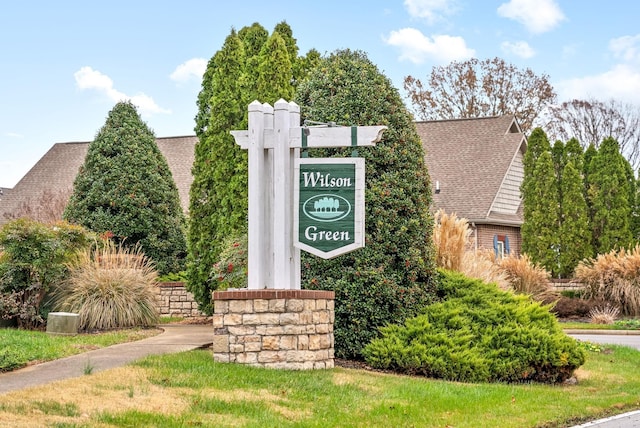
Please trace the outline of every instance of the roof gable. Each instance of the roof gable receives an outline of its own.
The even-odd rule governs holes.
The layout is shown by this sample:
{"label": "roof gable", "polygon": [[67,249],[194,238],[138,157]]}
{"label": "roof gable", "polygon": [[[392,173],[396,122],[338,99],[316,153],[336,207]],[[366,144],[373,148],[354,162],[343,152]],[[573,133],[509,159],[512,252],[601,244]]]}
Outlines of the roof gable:
{"label": "roof gable", "polygon": [[521,223],[522,219],[517,208],[502,206],[505,196],[517,186],[519,192],[518,164],[520,157],[526,148],[526,139],[513,115],[491,117],[415,122],[425,150],[425,160],[431,178],[432,186],[439,185],[439,192],[433,192],[434,207],[449,212],[476,222],[490,221],[492,217],[499,218],[501,222]]}

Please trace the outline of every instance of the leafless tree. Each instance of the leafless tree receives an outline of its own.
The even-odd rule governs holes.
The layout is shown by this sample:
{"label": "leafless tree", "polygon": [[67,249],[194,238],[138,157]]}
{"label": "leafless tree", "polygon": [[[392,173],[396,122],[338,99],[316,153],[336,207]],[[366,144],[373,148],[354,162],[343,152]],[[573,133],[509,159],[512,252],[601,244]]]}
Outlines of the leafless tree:
{"label": "leafless tree", "polygon": [[592,143],[598,148],[600,144],[605,138],[612,137],[618,142],[621,151],[636,171],[640,165],[640,108],[636,105],[625,103],[612,99],[605,102],[591,98],[587,100],[576,99],[556,105],[549,105],[538,121],[551,141],[557,140],[566,141],[575,137],[585,149]]}
{"label": "leafless tree", "polygon": [[499,58],[480,60],[474,58],[463,62],[453,62],[446,66],[434,67],[426,84],[411,76],[405,77],[404,86],[416,117],[422,120],[431,120],[484,117],[508,114],[514,114],[525,134],[531,129],[534,119],[547,104],[555,101],[556,95],[547,75],[537,75],[530,69],[520,69]]}

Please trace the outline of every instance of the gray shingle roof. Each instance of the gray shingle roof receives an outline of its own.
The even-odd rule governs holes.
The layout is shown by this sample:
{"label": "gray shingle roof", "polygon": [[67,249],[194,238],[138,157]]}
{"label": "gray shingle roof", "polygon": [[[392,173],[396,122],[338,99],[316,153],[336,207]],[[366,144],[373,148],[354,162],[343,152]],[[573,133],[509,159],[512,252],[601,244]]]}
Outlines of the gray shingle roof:
{"label": "gray shingle roof", "polygon": [[449,213],[454,213],[471,221],[486,223],[522,223],[521,208],[515,215],[495,214],[490,212],[492,204],[518,150],[524,151],[526,147],[526,140],[512,115],[495,117],[415,122],[425,150],[425,161],[428,168],[433,188],[439,181],[440,193],[433,193],[434,208],[443,209]]}
{"label": "gray shingle roof", "polygon": [[[526,149],[526,141],[513,116],[484,118],[415,122],[426,153],[425,157],[433,187],[438,180],[441,192],[433,195],[435,208],[441,208],[478,223],[522,223],[522,209],[513,215],[491,213],[490,208],[517,151]],[[44,191],[56,193],[72,190],[75,177],[86,156],[89,142],[56,143],[17,184],[0,199],[0,224],[7,222],[3,214],[14,211],[24,201],[37,201]],[[159,148],[166,158],[179,191],[182,207],[187,212],[189,201],[189,191],[192,181],[191,169],[194,159],[194,150],[197,140],[196,136],[156,138]]]}
{"label": "gray shingle roof", "polygon": [[[7,222],[4,213],[14,212],[23,201],[37,201],[44,191],[48,191],[57,194],[72,189],[75,178],[84,161],[90,142],[72,142],[70,143],[56,143],[51,148],[17,184],[11,191],[4,195],[0,203],[0,224]],[[157,138],[156,142],[160,150],[164,154],[179,191],[182,206],[186,213],[189,202],[189,191],[192,180],[191,169],[194,159],[194,148],[197,141],[197,136],[183,136],[179,137]]]}

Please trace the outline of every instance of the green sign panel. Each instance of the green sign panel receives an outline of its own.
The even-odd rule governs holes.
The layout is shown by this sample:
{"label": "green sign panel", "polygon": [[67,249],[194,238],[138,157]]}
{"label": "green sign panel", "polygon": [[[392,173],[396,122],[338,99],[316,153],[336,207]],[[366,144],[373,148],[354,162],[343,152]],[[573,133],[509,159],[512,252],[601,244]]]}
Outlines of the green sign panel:
{"label": "green sign panel", "polygon": [[364,158],[333,158],[323,159],[304,158],[296,160],[294,224],[295,246],[324,258],[331,258],[363,246],[364,224]]}

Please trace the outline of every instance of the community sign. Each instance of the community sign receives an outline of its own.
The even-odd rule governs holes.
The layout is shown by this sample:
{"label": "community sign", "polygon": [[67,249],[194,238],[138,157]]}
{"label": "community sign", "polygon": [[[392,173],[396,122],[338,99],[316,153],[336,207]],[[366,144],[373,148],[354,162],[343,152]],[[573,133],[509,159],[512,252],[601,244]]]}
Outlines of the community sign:
{"label": "community sign", "polygon": [[364,206],[365,184],[364,158],[299,158],[295,160],[294,179],[294,246],[325,259],[333,258],[364,246]]}

